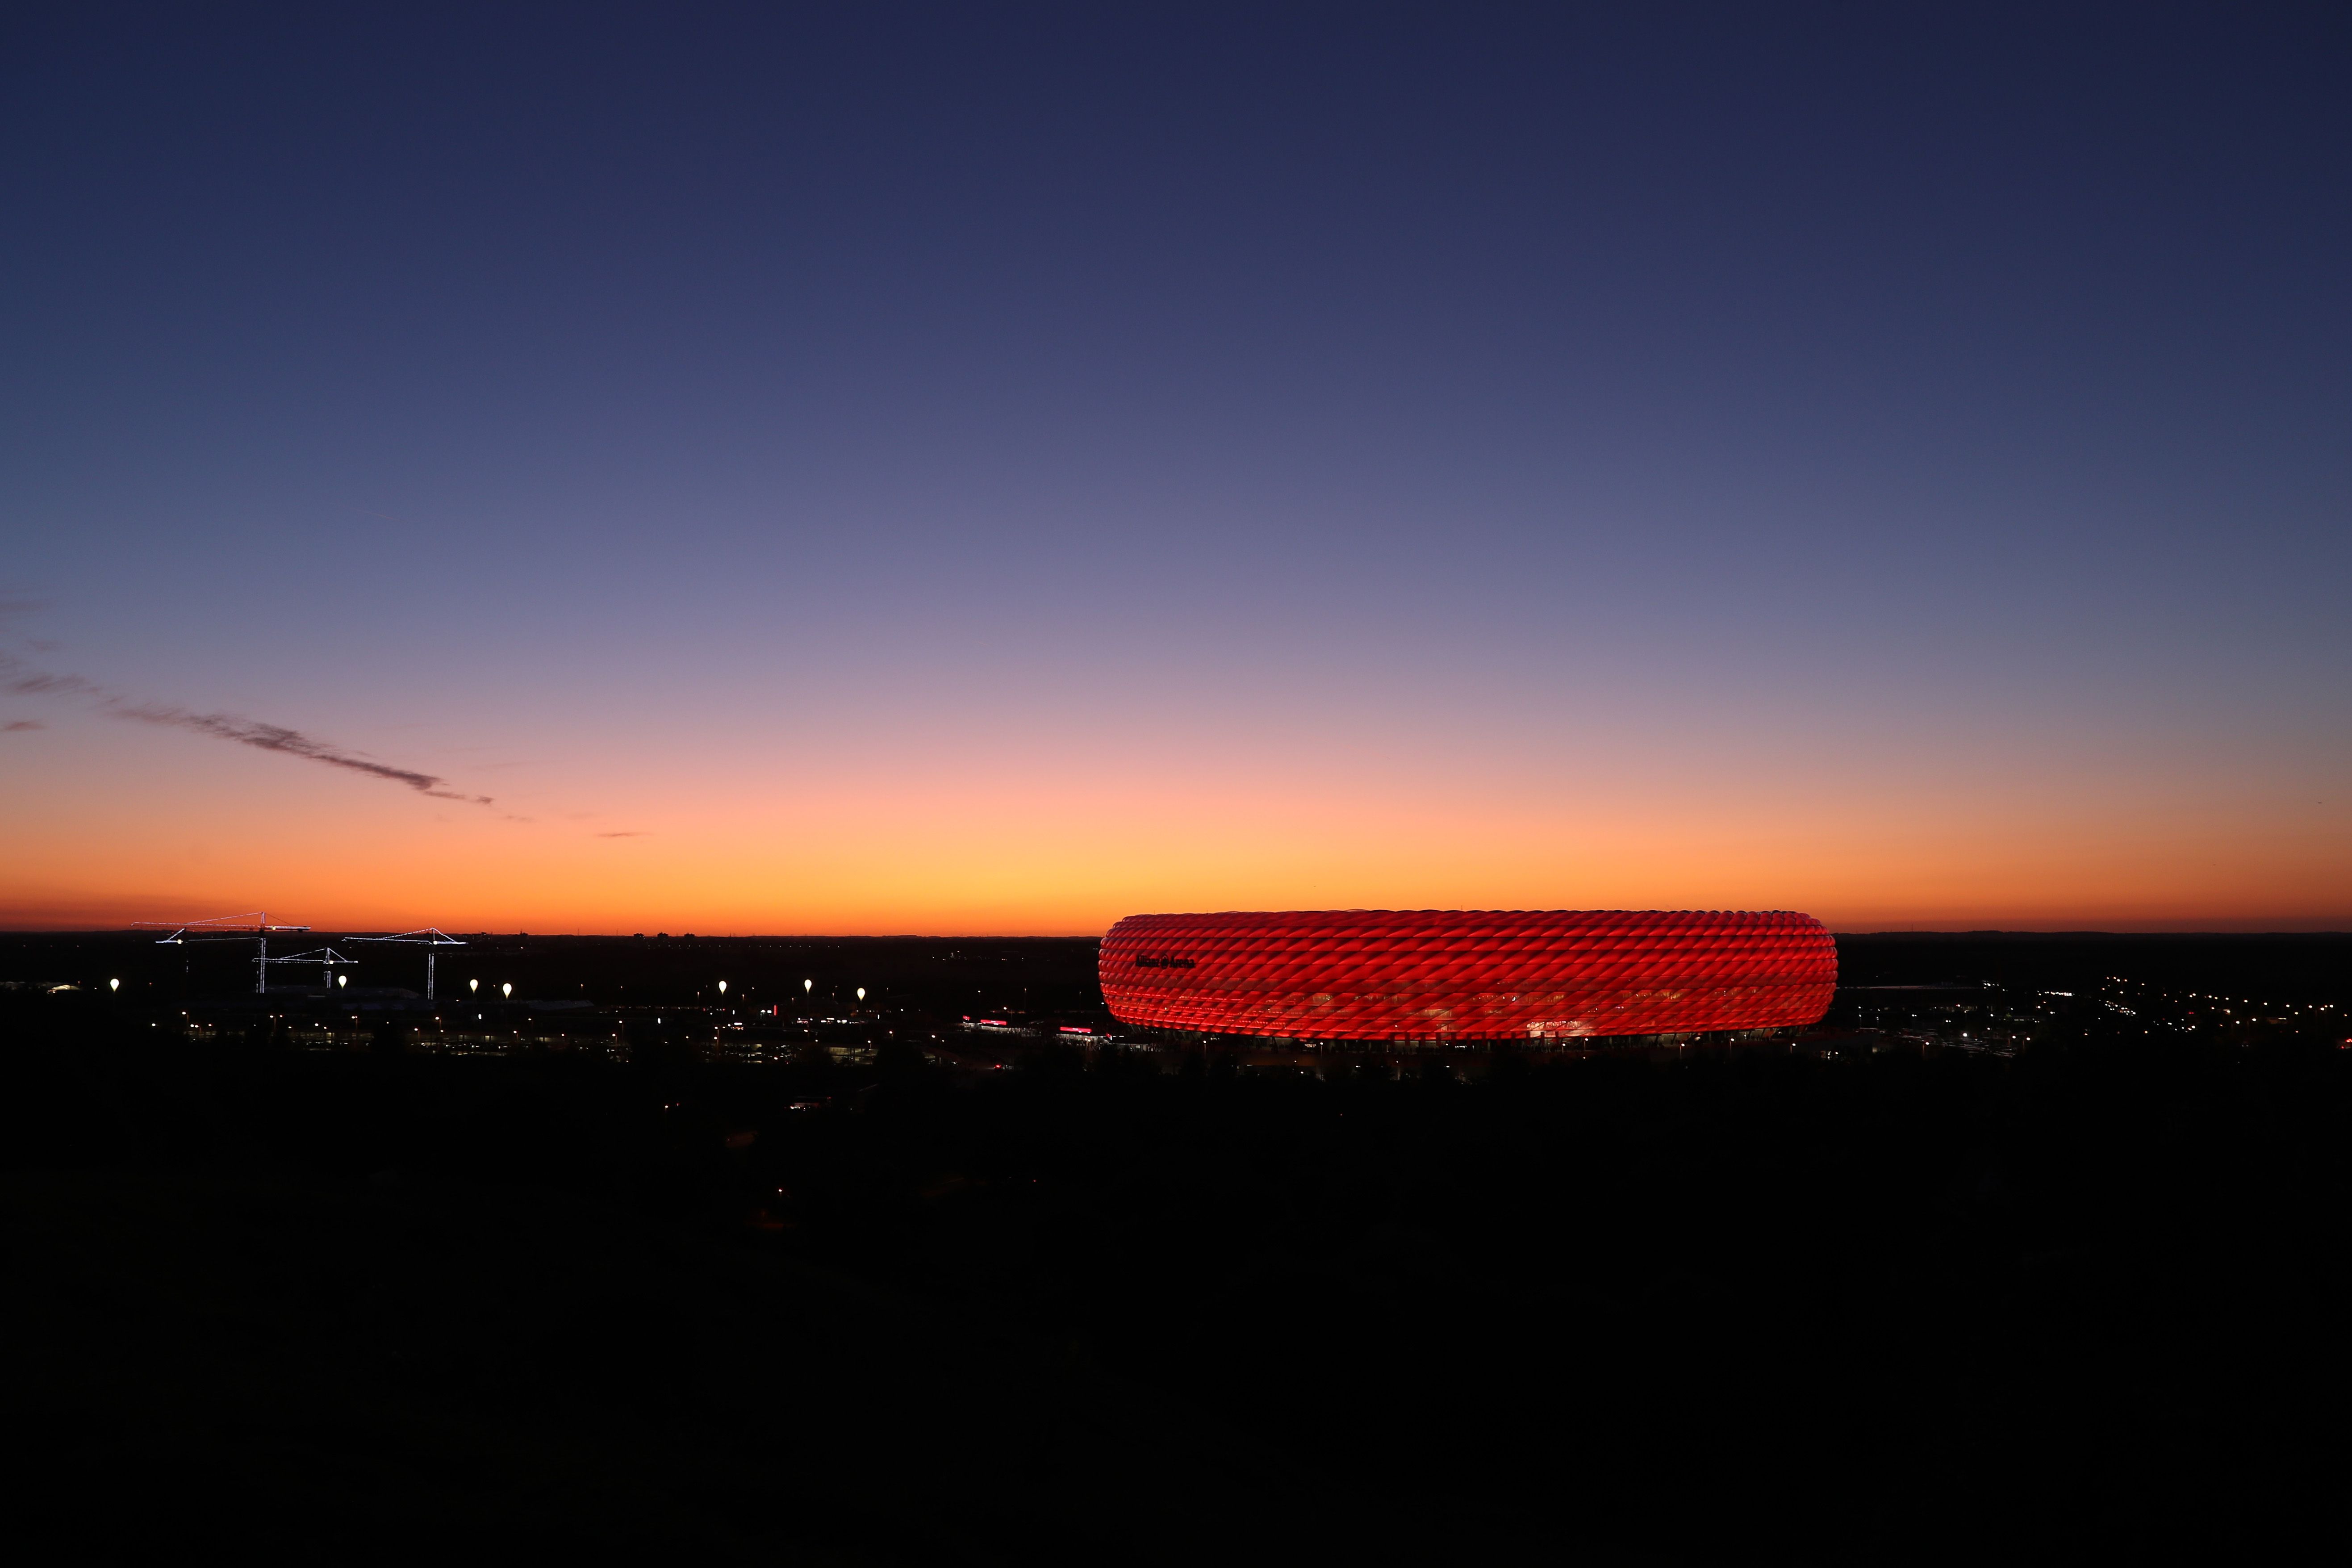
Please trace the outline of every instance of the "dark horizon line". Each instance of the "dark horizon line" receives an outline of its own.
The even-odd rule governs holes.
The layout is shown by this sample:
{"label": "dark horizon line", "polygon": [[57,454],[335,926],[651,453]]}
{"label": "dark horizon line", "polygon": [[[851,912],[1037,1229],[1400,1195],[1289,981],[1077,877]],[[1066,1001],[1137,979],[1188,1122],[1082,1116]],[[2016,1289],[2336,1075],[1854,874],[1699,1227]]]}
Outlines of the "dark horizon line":
{"label": "dark horizon line", "polygon": [[[1061,933],[883,932],[622,933],[586,931],[450,931],[442,927],[447,935],[490,940],[774,942],[964,941],[969,942],[1100,942],[1100,935]],[[1997,928],[1955,929],[1892,928],[1865,931],[1830,931],[1833,939],[1866,938],[1948,939],[1990,938],[2046,939],[2158,939],[2290,937],[2352,937],[2352,928],[2313,929],[2115,931],[2092,928],[2049,930]],[[21,926],[0,925],[0,936],[148,936],[151,932],[134,928]],[[390,928],[315,926],[299,933],[305,937],[395,934]],[[254,933],[222,931],[219,940],[239,940]]]}

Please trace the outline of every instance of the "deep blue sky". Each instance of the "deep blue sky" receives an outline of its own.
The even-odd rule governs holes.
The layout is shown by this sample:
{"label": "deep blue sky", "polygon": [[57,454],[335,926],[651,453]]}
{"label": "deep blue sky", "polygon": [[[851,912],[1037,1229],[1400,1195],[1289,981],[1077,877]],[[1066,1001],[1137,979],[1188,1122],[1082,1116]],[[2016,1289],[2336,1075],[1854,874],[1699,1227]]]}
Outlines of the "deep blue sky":
{"label": "deep blue sky", "polygon": [[[459,861],[762,926],[969,922],[1079,928],[1159,903],[1809,901],[1849,921],[2327,921],[2352,913],[2352,32],[2340,7],[1211,7],[26,8],[0,37],[0,581],[17,669],[79,675],[93,690],[7,697],[8,817],[58,855],[0,893],[20,920],[326,872],[266,823],[363,820],[340,884],[414,864],[422,908]],[[280,724],[516,807],[506,850],[378,781],[117,717],[153,703]],[[840,891],[897,837],[845,804],[881,798],[926,848],[867,895]],[[76,871],[100,839],[179,871]],[[489,879],[464,893],[485,920],[539,908]],[[761,844],[761,896],[733,883],[720,842]],[[1335,812],[1351,825],[1288,860],[1274,850]],[[197,843],[240,846],[235,876],[205,869]]]}

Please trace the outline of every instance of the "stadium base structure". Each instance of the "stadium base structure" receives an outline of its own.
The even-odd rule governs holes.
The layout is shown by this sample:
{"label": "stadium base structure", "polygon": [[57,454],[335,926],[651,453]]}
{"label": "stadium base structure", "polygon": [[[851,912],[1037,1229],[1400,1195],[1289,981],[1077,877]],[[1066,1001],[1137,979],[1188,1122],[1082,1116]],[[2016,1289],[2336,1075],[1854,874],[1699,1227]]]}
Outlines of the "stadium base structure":
{"label": "stadium base structure", "polygon": [[1735,1034],[1811,1026],[1826,1013],[1836,985],[1836,952],[1830,932],[1811,916],[1787,911],[1405,911],[1372,910],[1137,915],[1120,921],[1105,937],[1097,963],[1104,995],[1112,1015],[1131,1026],[1274,1039],[1392,1043],[1505,1041],[1549,1042]]}

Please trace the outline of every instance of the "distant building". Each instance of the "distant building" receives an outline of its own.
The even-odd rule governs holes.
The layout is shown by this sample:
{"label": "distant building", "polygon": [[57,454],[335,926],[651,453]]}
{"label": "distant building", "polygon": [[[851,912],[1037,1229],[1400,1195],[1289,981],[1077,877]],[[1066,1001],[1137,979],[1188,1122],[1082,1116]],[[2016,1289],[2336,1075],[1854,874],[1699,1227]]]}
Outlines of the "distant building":
{"label": "distant building", "polygon": [[1486,1040],[1563,1041],[1595,1037],[1738,1031],[1810,1026],[1825,1015],[1836,985],[1836,951],[1828,931],[1811,916],[1785,911],[1392,911],[1382,910],[1136,915],[1121,921],[1105,936],[1098,963],[1102,991],[1112,1014],[1126,1025],[1219,1034],[1339,1041]]}

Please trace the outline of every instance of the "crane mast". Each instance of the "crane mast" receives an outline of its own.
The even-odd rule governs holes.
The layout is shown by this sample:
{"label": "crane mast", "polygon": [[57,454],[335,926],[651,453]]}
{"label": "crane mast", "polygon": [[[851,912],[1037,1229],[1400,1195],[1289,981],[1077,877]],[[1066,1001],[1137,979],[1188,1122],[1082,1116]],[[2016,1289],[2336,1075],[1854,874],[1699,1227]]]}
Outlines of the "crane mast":
{"label": "crane mast", "polygon": [[387,936],[353,938],[354,942],[380,942],[423,946],[425,950],[425,999],[432,1000],[435,996],[435,963],[437,947],[445,945],[467,945],[461,940],[451,937],[436,928],[424,929]]}
{"label": "crane mast", "polygon": [[268,955],[268,935],[273,932],[308,932],[311,928],[306,925],[272,924],[264,910],[185,921],[143,921],[132,922],[133,929],[171,929],[171,934],[158,940],[158,945],[184,945],[194,942],[255,940],[257,945],[255,993],[266,995],[268,966],[272,962],[292,962],[296,960],[272,960]]}

